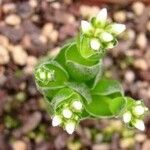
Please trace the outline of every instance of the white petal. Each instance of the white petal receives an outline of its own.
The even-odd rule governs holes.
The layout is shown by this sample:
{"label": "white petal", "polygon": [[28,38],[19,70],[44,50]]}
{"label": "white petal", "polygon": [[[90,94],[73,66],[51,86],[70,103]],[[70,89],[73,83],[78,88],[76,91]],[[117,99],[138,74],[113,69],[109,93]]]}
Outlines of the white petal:
{"label": "white petal", "polygon": [[101,22],[102,21],[106,21],[107,17],[107,10],[108,9],[104,8],[100,10],[96,17],[96,20]]}
{"label": "white petal", "polygon": [[75,128],[75,123],[74,122],[70,122],[65,125],[65,130],[66,130],[68,134],[72,134],[74,132]]}
{"label": "white petal", "polygon": [[68,109],[67,108],[63,110],[63,115],[64,117],[69,119],[70,117],[71,119],[72,113],[69,109]]}
{"label": "white petal", "polygon": [[113,33],[118,35],[119,34],[123,32],[126,28],[127,27],[123,24],[115,23],[116,24],[112,24],[111,27],[111,32],[113,32]]}
{"label": "white petal", "polygon": [[145,108],[143,106],[139,105],[140,106],[135,106],[133,109],[133,111],[135,115],[143,115],[145,111]]}
{"label": "white petal", "polygon": [[136,122],[134,124],[135,127],[140,130],[143,131],[145,130],[145,126],[143,121],[141,120],[136,120]]}
{"label": "white petal", "polygon": [[95,38],[93,38],[92,40],[91,38],[90,45],[93,50],[99,50],[100,46],[101,46],[99,40]]}
{"label": "white petal", "polygon": [[123,114],[123,120],[125,123],[129,123],[131,120],[132,116],[130,112],[127,112]]}
{"label": "white petal", "polygon": [[83,33],[89,33],[92,28],[91,24],[89,22],[82,20],[81,23],[81,28]]}
{"label": "white petal", "polygon": [[82,103],[79,101],[74,101],[73,104],[72,104],[75,110],[80,111],[82,108]]}
{"label": "white petal", "polygon": [[107,32],[103,32],[100,36],[101,39],[105,42],[109,42],[113,40],[113,36],[109,33]]}
{"label": "white petal", "polygon": [[52,120],[52,126],[57,126],[61,124],[61,118],[58,116],[54,116]]}

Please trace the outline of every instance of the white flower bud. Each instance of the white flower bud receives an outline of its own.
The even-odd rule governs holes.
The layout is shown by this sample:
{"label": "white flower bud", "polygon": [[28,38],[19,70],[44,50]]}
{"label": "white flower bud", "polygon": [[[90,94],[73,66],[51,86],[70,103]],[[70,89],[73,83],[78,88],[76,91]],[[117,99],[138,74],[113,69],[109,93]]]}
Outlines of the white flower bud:
{"label": "white flower bud", "polygon": [[60,117],[61,116],[54,116],[52,120],[52,126],[56,126],[60,125],[62,121]]}
{"label": "white flower bud", "polygon": [[90,44],[90,45],[93,50],[99,50],[99,49],[101,45],[100,46],[100,41],[98,39],[95,38],[91,39]]}
{"label": "white flower bud", "polygon": [[123,24],[116,23],[111,25],[111,29],[110,29],[112,33],[116,34],[117,35],[123,32],[126,28],[127,27]]}
{"label": "white flower bud", "polygon": [[125,123],[129,123],[131,120],[132,116],[130,112],[129,111],[123,114],[123,120]]}
{"label": "white flower bud", "polygon": [[103,32],[100,36],[101,39],[105,42],[109,42],[113,40],[113,36],[109,33],[107,32]]}
{"label": "white flower bud", "polygon": [[133,125],[138,129],[142,131],[146,130],[145,129],[145,126],[143,120],[136,120],[134,124]]}
{"label": "white flower bud", "polygon": [[75,128],[75,123],[73,122],[68,122],[65,126],[65,130],[66,130],[68,134],[72,134],[74,132]]}
{"label": "white flower bud", "polygon": [[136,115],[143,115],[145,111],[145,108],[143,106],[139,105],[137,107],[136,105],[133,109],[133,113]]}
{"label": "white flower bud", "polygon": [[82,20],[81,22],[81,26],[82,32],[86,34],[87,32],[87,34],[91,31],[92,27],[92,26],[89,22]]}
{"label": "white flower bud", "polygon": [[64,117],[69,119],[70,118],[72,117],[72,112],[67,108],[62,111],[64,112],[62,112]]}
{"label": "white flower bud", "polygon": [[83,107],[81,102],[79,101],[74,101],[72,104],[73,108],[78,111],[80,111],[82,108]]}
{"label": "white flower bud", "polygon": [[46,75],[45,72],[39,72],[39,75],[40,79],[45,80],[46,79]]}
{"label": "white flower bud", "polygon": [[54,78],[54,70],[52,71],[47,73],[47,77],[49,81],[52,81]]}
{"label": "white flower bud", "polygon": [[107,10],[108,9],[104,8],[100,10],[96,17],[96,21],[101,22],[105,22],[107,18]]}

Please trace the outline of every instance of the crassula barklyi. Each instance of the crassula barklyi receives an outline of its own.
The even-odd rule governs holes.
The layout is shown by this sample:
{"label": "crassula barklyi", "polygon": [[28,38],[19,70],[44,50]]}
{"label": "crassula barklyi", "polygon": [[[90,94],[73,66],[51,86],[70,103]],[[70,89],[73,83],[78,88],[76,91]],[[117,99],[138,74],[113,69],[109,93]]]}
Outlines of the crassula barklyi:
{"label": "crassula barklyi", "polygon": [[107,51],[117,45],[117,36],[125,30],[125,25],[117,23],[110,22],[107,18],[107,10],[104,8],[94,17],[89,21],[81,21],[81,29],[75,41],[73,41],[65,45],[61,50],[55,57],[51,58],[37,66],[35,70],[35,79],[37,87],[41,91],[44,96],[48,111],[51,113],[53,126],[61,126],[70,134],[74,133],[75,128],[80,121],[81,120],[87,118],[105,118],[118,117],[122,119],[129,127],[134,127],[140,130],[144,130],[145,128],[143,120],[145,115],[148,111],[147,107],[146,107],[142,101],[136,101],[129,97],[125,96],[122,88],[118,81],[104,78],[103,73],[103,59]]}

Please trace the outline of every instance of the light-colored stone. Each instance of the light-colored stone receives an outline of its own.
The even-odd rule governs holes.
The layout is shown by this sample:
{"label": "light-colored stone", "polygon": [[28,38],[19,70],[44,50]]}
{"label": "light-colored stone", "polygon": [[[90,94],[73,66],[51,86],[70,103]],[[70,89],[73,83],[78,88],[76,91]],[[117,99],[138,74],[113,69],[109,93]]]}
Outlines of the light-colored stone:
{"label": "light-colored stone", "polygon": [[92,6],[82,5],[81,5],[79,10],[81,15],[82,15],[82,17],[87,19],[97,15],[100,9],[98,7],[94,6],[90,7]]}
{"label": "light-colored stone", "polygon": [[146,61],[144,60],[146,59],[138,58],[140,59],[136,59],[133,64],[135,68],[145,71],[148,70],[148,65]]}
{"label": "light-colored stone", "polygon": [[14,13],[16,11],[16,7],[14,3],[7,3],[3,5],[2,6],[2,10],[5,14],[10,13]]}
{"label": "light-colored stone", "polygon": [[21,22],[21,20],[19,16],[15,14],[12,14],[8,15],[5,19],[6,24],[14,26],[19,25]]}
{"label": "light-colored stone", "polygon": [[96,144],[92,146],[92,150],[110,150],[110,146],[107,144]]}
{"label": "light-colored stone", "polygon": [[2,35],[0,35],[0,45],[6,47],[8,47],[9,43],[9,42],[8,38]]}
{"label": "light-colored stone", "polygon": [[27,65],[30,66],[35,66],[36,65],[38,60],[37,59],[36,57],[32,56],[28,56],[27,59]]}
{"label": "light-colored stone", "polygon": [[10,59],[9,54],[6,48],[2,46],[0,46],[0,63],[1,65],[6,64],[8,63]]}
{"label": "light-colored stone", "polygon": [[146,140],[143,145],[142,148],[142,150],[150,150],[150,139],[148,140]]}
{"label": "light-colored stone", "polygon": [[126,139],[121,139],[120,142],[120,147],[123,149],[127,149],[131,148],[134,144],[135,143],[134,138],[124,138]]}
{"label": "light-colored stone", "polygon": [[145,33],[141,33],[137,36],[136,43],[139,48],[144,49],[146,47],[147,43],[147,39]]}
{"label": "light-colored stone", "polygon": [[145,134],[136,134],[135,136],[135,140],[140,143],[144,142],[146,139],[147,138]]}
{"label": "light-colored stone", "polygon": [[49,38],[51,42],[56,43],[58,39],[58,36],[59,34],[57,30],[53,30],[49,36],[47,37]]}
{"label": "light-colored stone", "polygon": [[19,141],[15,141],[12,145],[13,150],[27,150],[27,145],[24,141],[18,140]]}
{"label": "light-colored stone", "polygon": [[114,16],[115,21],[122,23],[124,23],[126,20],[126,12],[124,11],[117,11],[116,13],[115,11],[113,18]]}
{"label": "light-colored stone", "polygon": [[12,54],[13,60],[15,63],[15,64],[20,65],[22,66],[26,64],[27,60],[27,56],[28,56],[26,52],[22,47],[23,46],[17,45],[19,46],[14,46],[12,52],[11,50]]}
{"label": "light-colored stone", "polygon": [[127,72],[126,70],[125,76],[125,80],[129,83],[133,82],[135,78],[135,75],[133,71],[129,70]]}
{"label": "light-colored stone", "polygon": [[144,11],[145,7],[145,6],[142,2],[138,1],[136,2],[134,2],[132,6],[132,9],[137,16],[141,15]]}
{"label": "light-colored stone", "polygon": [[150,20],[148,21],[146,26],[148,31],[150,32]]}
{"label": "light-colored stone", "polygon": [[29,0],[29,5],[33,8],[37,7],[38,5],[38,1],[36,0]]}
{"label": "light-colored stone", "polygon": [[48,23],[44,25],[42,30],[42,34],[48,37],[51,33],[53,30],[53,24],[52,23]]}

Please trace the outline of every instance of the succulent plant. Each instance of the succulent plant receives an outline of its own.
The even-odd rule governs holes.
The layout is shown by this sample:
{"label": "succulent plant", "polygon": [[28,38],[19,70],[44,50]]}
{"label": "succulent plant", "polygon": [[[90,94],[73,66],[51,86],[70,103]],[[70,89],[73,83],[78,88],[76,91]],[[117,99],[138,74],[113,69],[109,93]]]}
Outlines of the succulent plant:
{"label": "succulent plant", "polygon": [[142,101],[136,101],[133,99],[124,95],[124,92],[119,82],[115,80],[106,79],[103,75],[103,59],[108,49],[113,48],[117,43],[117,36],[125,30],[125,25],[116,23],[113,23],[107,19],[107,10],[104,8],[94,17],[89,21],[81,21],[81,29],[76,39],[62,47],[61,51],[54,57],[42,63],[35,68],[35,79],[37,87],[41,91],[44,96],[47,103],[48,109],[51,113],[52,117],[52,126],[60,126],[64,128],[69,134],[72,134],[80,120],[87,118],[108,118],[117,117],[122,118],[127,125],[131,127],[135,127],[143,131],[145,127],[143,121],[144,115],[148,110]]}

